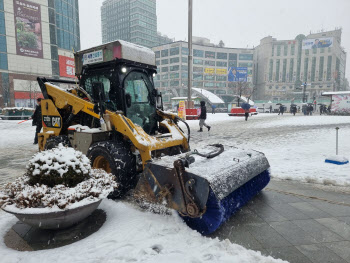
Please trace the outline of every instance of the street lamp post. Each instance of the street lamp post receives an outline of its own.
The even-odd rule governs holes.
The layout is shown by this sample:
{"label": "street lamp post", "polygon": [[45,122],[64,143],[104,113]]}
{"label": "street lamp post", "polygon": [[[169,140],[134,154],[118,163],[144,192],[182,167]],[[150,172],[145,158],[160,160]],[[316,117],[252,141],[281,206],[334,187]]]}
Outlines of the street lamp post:
{"label": "street lamp post", "polygon": [[192,78],[192,0],[189,0],[188,3],[188,46],[189,51],[188,60],[188,107],[190,107],[191,101],[191,96]]}
{"label": "street lamp post", "polygon": [[307,102],[306,101],[306,95],[305,97],[306,93],[306,88],[307,84],[306,81],[303,85],[303,103]]}

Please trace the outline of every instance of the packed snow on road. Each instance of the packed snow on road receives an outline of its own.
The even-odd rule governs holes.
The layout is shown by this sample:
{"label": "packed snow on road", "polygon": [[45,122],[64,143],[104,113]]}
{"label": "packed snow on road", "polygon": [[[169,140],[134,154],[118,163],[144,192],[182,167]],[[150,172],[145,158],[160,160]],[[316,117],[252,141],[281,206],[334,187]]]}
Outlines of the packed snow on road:
{"label": "packed snow on road", "polygon": [[[129,262],[282,262],[281,260],[263,256],[260,252],[249,250],[239,245],[233,244],[229,241],[204,237],[189,228],[174,211],[171,215],[165,214],[156,214],[142,210],[137,206],[126,201],[120,201],[104,200],[100,206],[107,214],[107,219],[103,226],[95,233],[88,237],[73,244],[59,248],[49,250],[29,252],[20,252],[7,248],[1,237],[0,242],[1,262]],[[198,133],[198,121],[188,121],[191,128],[191,149],[199,149],[209,144],[220,143],[225,145],[257,150],[265,154],[271,166],[271,176],[276,180],[292,180],[313,183],[321,185],[332,185],[345,187],[350,185],[350,165],[337,165],[325,163],[326,156],[335,155],[336,132],[335,128],[339,126],[339,155],[350,159],[350,116],[313,116],[265,114],[249,117],[248,121],[244,121],[244,117],[230,117],[226,114],[208,114],[207,124],[211,126],[210,132]],[[37,150],[37,146],[33,144],[35,128],[29,121],[20,124],[16,121],[0,121],[0,184],[12,181],[23,173],[27,162]],[[3,237],[17,220],[13,215],[0,211],[0,236]]]}

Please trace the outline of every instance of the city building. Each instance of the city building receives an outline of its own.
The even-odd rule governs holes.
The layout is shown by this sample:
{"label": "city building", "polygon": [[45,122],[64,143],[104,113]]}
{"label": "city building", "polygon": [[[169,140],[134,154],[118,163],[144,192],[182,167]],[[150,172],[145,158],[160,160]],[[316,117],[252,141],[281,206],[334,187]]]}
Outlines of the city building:
{"label": "city building", "polygon": [[37,76],[42,76],[54,78],[70,79],[75,78],[74,56],[72,52],[80,49],[79,15],[78,6],[78,0],[0,0],[0,107],[12,106],[23,107],[31,107],[35,106],[35,101],[38,96],[42,96],[40,89],[36,80]]}
{"label": "city building", "polygon": [[157,34],[156,0],[105,0],[102,5],[101,9],[102,31],[102,42],[105,43],[119,39],[148,47],[152,47],[158,45],[160,40],[162,41],[161,34]]}
{"label": "city building", "polygon": [[[252,86],[254,49],[232,48],[217,47],[207,39],[203,38],[193,37],[194,41],[193,46],[193,51],[192,86],[198,88],[203,88],[217,95],[227,102],[231,102],[235,93],[235,89],[239,84]],[[182,97],[187,96],[188,76],[188,43],[183,41],[177,41],[177,42],[161,45],[152,48],[156,55],[156,62],[158,69],[158,73],[155,77],[155,86],[163,93],[163,100],[165,105],[171,105],[171,97]]]}
{"label": "city building", "polygon": [[345,78],[346,54],[341,45],[341,29],[337,29],[332,31],[310,34],[306,36],[301,34],[294,39],[290,40],[278,40],[270,36],[261,39],[260,45],[255,48],[254,73],[254,84],[256,88],[255,99],[280,101],[282,100],[303,101],[303,97],[308,102],[320,99],[322,92],[329,91],[336,91],[345,89],[347,85]]}

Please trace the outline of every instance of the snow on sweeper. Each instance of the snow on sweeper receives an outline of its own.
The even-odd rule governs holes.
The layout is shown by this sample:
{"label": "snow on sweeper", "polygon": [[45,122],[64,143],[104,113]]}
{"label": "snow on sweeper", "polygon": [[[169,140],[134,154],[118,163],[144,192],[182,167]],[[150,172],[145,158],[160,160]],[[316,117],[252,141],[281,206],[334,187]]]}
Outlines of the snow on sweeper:
{"label": "snow on sweeper", "polygon": [[[103,169],[114,174],[120,186],[111,197],[121,197],[131,190],[135,198],[150,203],[160,204],[177,211],[189,226],[203,234],[212,233],[236,211],[266,186],[270,179],[268,162],[263,153],[251,150],[244,150],[219,144],[211,145],[204,149],[191,151],[189,144],[190,138],[190,130],[188,125],[174,114],[164,111],[161,93],[154,88],[153,77],[156,73],[155,54],[150,49],[122,41],[116,41],[75,53],[75,64],[77,81],[65,81],[37,77],[44,98],[41,103],[42,111],[43,132],[39,134],[39,150],[51,149],[61,143],[81,151],[88,156],[93,167]],[[71,84],[66,88],[61,88],[55,83]],[[180,128],[187,127],[187,133]],[[179,122],[186,124],[180,127]]]}

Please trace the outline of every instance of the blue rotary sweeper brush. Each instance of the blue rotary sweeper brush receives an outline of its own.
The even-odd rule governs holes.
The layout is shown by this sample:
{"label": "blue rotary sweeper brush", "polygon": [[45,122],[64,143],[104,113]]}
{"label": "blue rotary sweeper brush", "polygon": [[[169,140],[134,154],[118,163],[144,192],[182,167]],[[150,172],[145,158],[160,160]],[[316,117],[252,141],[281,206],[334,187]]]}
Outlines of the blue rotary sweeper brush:
{"label": "blue rotary sweeper brush", "polygon": [[148,163],[141,176],[135,191],[137,198],[149,202],[163,204],[170,208],[177,210],[187,224],[192,228],[204,235],[210,234],[216,230],[240,208],[250,200],[266,186],[270,180],[269,169],[269,164],[264,154],[260,152],[232,147],[224,147],[220,144],[216,144],[200,150],[173,156],[167,156],[162,158]]}

